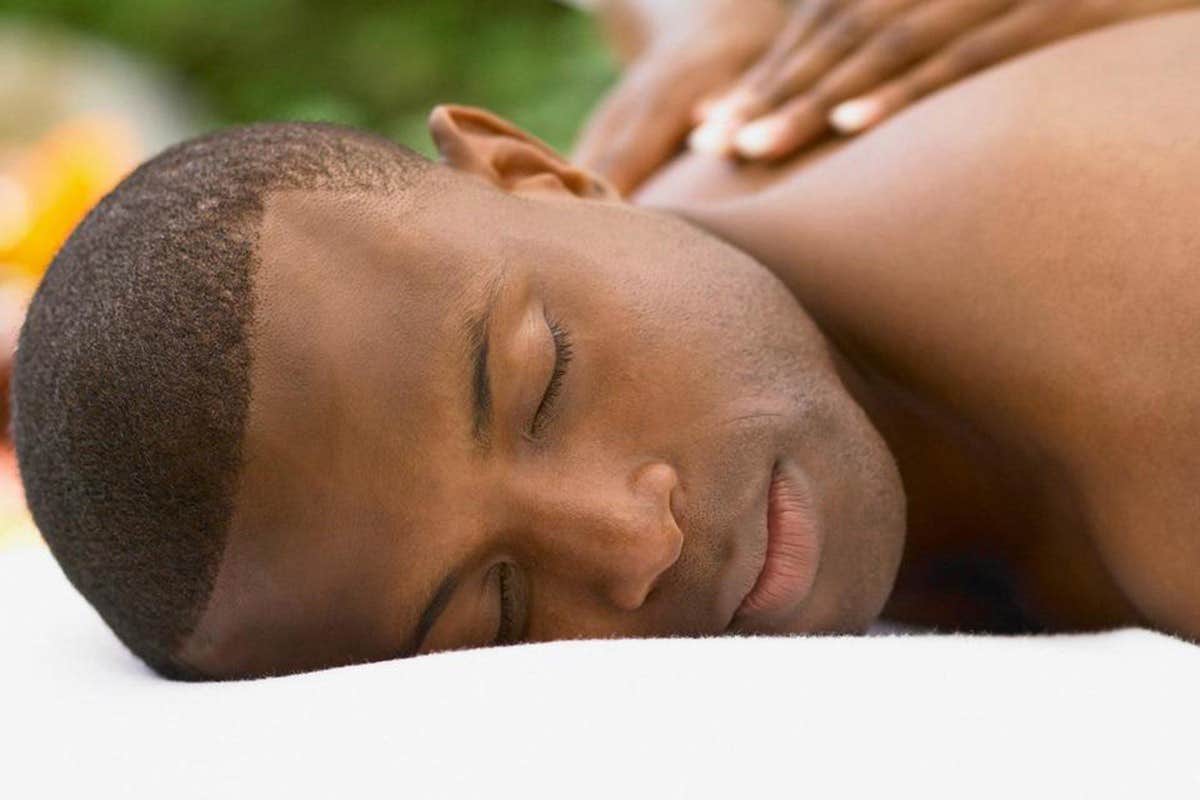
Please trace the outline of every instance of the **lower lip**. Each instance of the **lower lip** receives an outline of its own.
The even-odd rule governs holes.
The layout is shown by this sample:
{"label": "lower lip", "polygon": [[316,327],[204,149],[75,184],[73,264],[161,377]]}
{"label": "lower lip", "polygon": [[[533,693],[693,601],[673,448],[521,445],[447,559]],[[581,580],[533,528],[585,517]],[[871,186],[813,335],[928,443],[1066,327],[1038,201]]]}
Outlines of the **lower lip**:
{"label": "lower lip", "polygon": [[775,466],[768,494],[767,527],[767,553],[762,570],[755,584],[743,601],[735,615],[735,621],[752,623],[776,620],[797,608],[808,596],[815,581],[820,555],[814,504],[806,482],[791,466],[781,463]]}

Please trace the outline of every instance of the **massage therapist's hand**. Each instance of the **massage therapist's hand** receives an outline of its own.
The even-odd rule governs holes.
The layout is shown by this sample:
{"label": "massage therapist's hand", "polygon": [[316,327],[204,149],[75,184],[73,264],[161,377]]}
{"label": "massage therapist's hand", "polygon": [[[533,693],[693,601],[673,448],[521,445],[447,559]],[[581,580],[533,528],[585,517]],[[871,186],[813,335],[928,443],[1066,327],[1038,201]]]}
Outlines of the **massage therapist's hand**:
{"label": "massage therapist's hand", "polygon": [[700,123],[688,140],[693,151],[736,155],[748,159],[777,159],[790,155],[833,128],[846,135],[863,131],[921,97],[977,71],[1050,42],[1097,27],[1166,10],[1195,5],[1187,0],[799,0],[775,42],[729,91],[700,105],[695,112]]}
{"label": "massage therapist's hand", "polygon": [[694,0],[651,3],[642,0],[624,3],[621,8],[637,19],[643,6],[652,5],[655,19],[642,25],[645,47],[587,123],[575,151],[573,160],[607,178],[622,194],[627,194],[676,153],[695,124],[695,109],[699,100],[731,85],[745,69],[767,50],[786,18],[786,6],[779,0]]}

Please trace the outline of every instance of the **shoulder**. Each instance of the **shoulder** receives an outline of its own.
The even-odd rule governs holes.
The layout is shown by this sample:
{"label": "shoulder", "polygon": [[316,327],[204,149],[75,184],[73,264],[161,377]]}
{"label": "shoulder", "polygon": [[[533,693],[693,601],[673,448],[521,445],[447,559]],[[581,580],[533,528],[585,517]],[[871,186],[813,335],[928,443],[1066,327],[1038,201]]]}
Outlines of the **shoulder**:
{"label": "shoulder", "polygon": [[1200,477],[1200,441],[1200,420],[1194,420],[1196,426],[1184,437],[1193,441],[1189,457],[1183,448],[1149,441],[1126,452],[1120,464],[1110,465],[1110,469],[1093,471],[1098,475],[1086,489],[1088,498],[1087,529],[1094,546],[1117,587],[1152,627],[1200,642]]}

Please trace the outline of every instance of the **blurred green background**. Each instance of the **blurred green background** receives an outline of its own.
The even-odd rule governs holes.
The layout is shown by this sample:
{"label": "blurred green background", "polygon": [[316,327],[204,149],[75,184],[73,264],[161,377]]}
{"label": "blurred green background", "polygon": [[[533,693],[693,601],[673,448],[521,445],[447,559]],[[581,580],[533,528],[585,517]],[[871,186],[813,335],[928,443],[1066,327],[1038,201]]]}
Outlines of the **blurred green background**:
{"label": "blurred green background", "polygon": [[368,128],[431,155],[425,121],[432,106],[440,102],[475,104],[497,111],[560,149],[567,150],[587,112],[615,77],[615,67],[591,18],[549,0],[95,0],[0,0],[0,550],[39,539],[25,508],[11,443],[7,439],[7,383],[17,334],[28,297],[58,247],[85,212],[133,166],[166,145],[213,127],[262,120],[326,120]]}
{"label": "blurred green background", "polygon": [[41,0],[0,0],[0,14],[19,21],[48,23],[93,36],[153,62],[178,77],[207,113],[206,125],[282,119],[325,120],[367,127],[429,154],[424,122],[431,105],[446,101],[482,105],[502,113],[559,148],[568,148],[584,115],[614,77],[615,68],[588,16],[548,0]]}

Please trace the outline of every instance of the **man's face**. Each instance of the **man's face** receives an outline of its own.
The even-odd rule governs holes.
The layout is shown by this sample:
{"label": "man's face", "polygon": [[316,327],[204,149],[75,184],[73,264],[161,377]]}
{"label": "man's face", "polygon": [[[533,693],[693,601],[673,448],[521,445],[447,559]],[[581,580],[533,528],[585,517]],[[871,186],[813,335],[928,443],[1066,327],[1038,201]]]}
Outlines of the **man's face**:
{"label": "man's face", "polygon": [[[438,650],[579,637],[701,635],[733,630],[778,633],[861,629],[875,617],[888,595],[903,543],[903,498],[892,458],[835,373],[826,343],[784,286],[754,261],[680,221],[615,203],[512,195],[441,167],[405,196],[292,192],[270,196],[262,225],[256,286],[251,409],[233,528],[211,603],[182,656],[212,675],[279,673]],[[799,567],[812,573],[787,604],[738,610],[762,574],[768,546],[768,494],[777,465],[803,500],[808,548]]]}

